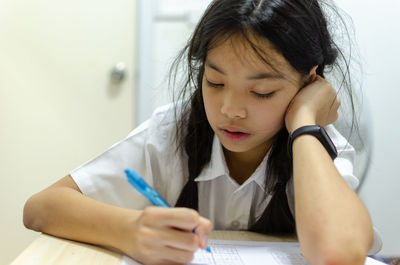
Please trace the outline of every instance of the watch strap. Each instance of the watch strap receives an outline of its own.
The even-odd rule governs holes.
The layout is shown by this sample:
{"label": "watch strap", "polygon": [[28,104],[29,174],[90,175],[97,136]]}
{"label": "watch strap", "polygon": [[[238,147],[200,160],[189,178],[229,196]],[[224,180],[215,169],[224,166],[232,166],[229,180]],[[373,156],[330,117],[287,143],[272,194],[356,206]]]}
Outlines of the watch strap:
{"label": "watch strap", "polygon": [[321,143],[327,151],[333,161],[337,156],[337,152],[336,148],[334,144],[325,130],[324,127],[317,125],[306,125],[308,126],[303,126],[297,129],[291,134],[289,135],[288,144],[288,150],[290,158],[292,159],[292,147],[294,139],[299,136],[305,134],[312,135],[316,137]]}

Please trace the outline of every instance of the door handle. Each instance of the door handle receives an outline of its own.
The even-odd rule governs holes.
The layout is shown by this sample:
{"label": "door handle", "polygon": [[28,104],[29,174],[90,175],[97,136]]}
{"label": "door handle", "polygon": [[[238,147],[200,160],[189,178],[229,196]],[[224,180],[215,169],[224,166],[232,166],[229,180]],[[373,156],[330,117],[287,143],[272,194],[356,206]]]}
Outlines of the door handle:
{"label": "door handle", "polygon": [[114,83],[119,83],[123,81],[126,75],[126,67],[124,63],[122,62],[118,62],[111,70],[111,75],[110,73],[111,81]]}

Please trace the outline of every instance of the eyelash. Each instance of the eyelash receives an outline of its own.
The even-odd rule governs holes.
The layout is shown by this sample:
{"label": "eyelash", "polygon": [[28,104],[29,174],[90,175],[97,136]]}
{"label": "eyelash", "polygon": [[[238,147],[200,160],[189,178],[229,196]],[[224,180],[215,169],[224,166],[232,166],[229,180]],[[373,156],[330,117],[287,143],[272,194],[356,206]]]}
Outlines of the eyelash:
{"label": "eyelash", "polygon": [[219,84],[213,83],[207,80],[206,81],[208,86],[216,88],[223,87],[224,85],[223,84]]}
{"label": "eyelash", "polygon": [[[270,98],[275,94],[275,91],[265,94],[261,94],[253,91],[252,93],[257,97],[261,99],[265,99]],[[224,86],[224,84],[220,84],[209,82],[211,81],[206,80],[208,86],[215,88],[220,88]]]}
{"label": "eyelash", "polygon": [[263,99],[271,98],[275,93],[276,92],[271,92],[266,94],[262,94],[254,92],[252,93],[255,94],[258,98]]}

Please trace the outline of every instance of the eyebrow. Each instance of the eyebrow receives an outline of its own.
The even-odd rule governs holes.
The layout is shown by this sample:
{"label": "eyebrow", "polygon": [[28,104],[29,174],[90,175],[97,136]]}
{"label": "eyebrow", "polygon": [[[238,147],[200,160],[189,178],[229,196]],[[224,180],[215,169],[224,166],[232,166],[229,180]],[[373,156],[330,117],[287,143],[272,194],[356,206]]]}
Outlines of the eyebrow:
{"label": "eyebrow", "polygon": [[[278,73],[270,73],[264,72],[266,73],[259,73],[252,76],[247,77],[248,80],[252,80],[269,79],[284,79],[284,77],[282,74]],[[206,64],[207,66],[224,75],[226,75],[226,73],[221,69],[211,62],[207,60]]]}

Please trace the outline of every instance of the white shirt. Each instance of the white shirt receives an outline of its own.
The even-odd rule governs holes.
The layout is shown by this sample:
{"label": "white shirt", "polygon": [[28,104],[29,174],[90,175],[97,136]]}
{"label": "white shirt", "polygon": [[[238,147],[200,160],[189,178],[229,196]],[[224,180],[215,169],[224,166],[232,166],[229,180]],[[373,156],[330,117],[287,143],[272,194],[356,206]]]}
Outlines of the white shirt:
{"label": "white shirt", "polygon": [[[167,105],[156,110],[150,119],[132,131],[127,138],[115,144],[102,154],[74,170],[70,174],[80,189],[82,193],[96,200],[120,207],[135,209],[142,209],[151,204],[148,200],[128,184],[124,171],[127,167],[135,169],[147,183],[153,186],[169,204],[174,206],[188,177],[187,160],[187,155],[181,152],[177,152],[177,145],[174,139],[176,126],[173,105]],[[271,195],[265,194],[264,189],[266,165],[269,152],[252,175],[241,186],[229,176],[229,172],[218,136],[214,137],[210,162],[203,169],[195,180],[198,184],[199,208],[199,214],[211,220],[215,229],[246,230],[249,225],[249,220],[257,220],[261,215],[271,199]],[[353,174],[354,149],[331,124],[325,128],[338,150],[338,155],[334,163],[340,173],[349,185],[354,189],[358,186],[358,180]],[[286,191],[290,209],[294,212],[294,199],[293,184],[292,180],[287,183]],[[376,236],[372,253],[379,251],[381,247],[380,237]],[[249,216],[251,212],[255,216]]]}

